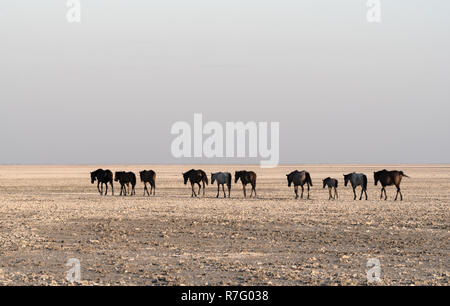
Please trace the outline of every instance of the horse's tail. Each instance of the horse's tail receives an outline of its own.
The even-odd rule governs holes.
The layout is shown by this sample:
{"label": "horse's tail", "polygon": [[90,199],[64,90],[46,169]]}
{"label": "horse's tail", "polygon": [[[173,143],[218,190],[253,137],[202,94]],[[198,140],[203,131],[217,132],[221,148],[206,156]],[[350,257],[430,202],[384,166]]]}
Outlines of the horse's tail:
{"label": "horse's tail", "polygon": [[207,173],[202,173],[202,181],[208,185],[208,178],[206,174]]}
{"label": "horse's tail", "polygon": [[309,173],[307,171],[306,173],[306,180],[308,184],[312,187],[313,186],[311,177]]}
{"label": "horse's tail", "polygon": [[410,177],[403,172],[404,171],[400,171],[400,173],[403,177],[410,178]]}
{"label": "horse's tail", "polygon": [[363,177],[363,189],[366,190],[367,190],[367,186],[368,182],[367,177],[365,174]]}
{"label": "horse's tail", "polygon": [[335,185],[336,188],[338,188],[338,180],[335,180],[336,184]]}

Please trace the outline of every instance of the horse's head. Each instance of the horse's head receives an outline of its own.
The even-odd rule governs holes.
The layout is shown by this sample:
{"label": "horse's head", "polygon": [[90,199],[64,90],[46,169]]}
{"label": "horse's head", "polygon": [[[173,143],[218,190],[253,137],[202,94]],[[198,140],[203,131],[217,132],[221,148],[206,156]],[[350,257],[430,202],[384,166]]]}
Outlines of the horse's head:
{"label": "horse's head", "polygon": [[91,182],[93,185],[96,180],[96,174],[93,172],[90,173],[91,178]]}
{"label": "horse's head", "polygon": [[184,181],[185,186],[186,185],[189,177],[188,173],[182,173]]}
{"label": "horse's head", "polygon": [[349,179],[350,181],[351,174],[347,174],[346,176],[344,173],[343,177],[344,175],[344,186],[347,186],[348,184]]}
{"label": "horse's head", "polygon": [[323,180],[323,188],[325,188],[328,180],[330,178],[327,178]]}
{"label": "horse's head", "polygon": [[292,173],[290,174],[286,174],[287,179],[288,183],[288,187],[291,187],[292,181]]}
{"label": "horse's head", "polygon": [[123,172],[115,172],[115,176],[114,181],[117,181],[115,182],[119,181],[120,177],[121,178]]}
{"label": "horse's head", "polygon": [[376,187],[379,180],[379,173],[378,172],[374,172],[374,184]]}
{"label": "horse's head", "polygon": [[215,173],[211,173],[211,184],[213,185],[216,179],[216,175],[218,174]]}
{"label": "horse's head", "polygon": [[241,171],[235,171],[235,183],[237,183],[241,175]]}

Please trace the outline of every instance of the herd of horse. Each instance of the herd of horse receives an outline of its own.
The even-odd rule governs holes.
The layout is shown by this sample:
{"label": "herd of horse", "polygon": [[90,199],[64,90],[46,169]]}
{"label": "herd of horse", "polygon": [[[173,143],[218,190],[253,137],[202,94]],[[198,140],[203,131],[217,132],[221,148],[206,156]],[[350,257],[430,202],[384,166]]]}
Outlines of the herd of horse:
{"label": "herd of horse", "polygon": [[[114,186],[113,181],[117,182],[121,185],[120,196],[135,195],[136,175],[132,172],[119,171],[114,174],[109,170],[99,169],[91,173],[91,184],[97,183],[97,188],[100,195],[108,195],[108,183],[111,187],[111,192],[114,196]],[[386,201],[387,199],[386,186],[395,186],[397,190],[395,201],[400,194],[400,200],[403,200],[400,185],[403,177],[408,177],[404,172],[395,170],[391,171],[385,169],[380,171],[374,172],[374,183],[376,187],[378,182],[382,185],[380,199],[383,199],[383,192]],[[301,193],[300,197],[303,199],[305,184],[307,189],[307,199],[310,199],[310,188],[313,187],[312,180],[309,172],[296,170],[286,175],[289,187],[294,184],[295,199],[299,199],[299,187],[301,187]],[[189,181],[191,185],[191,197],[196,197],[202,192],[204,197],[208,178],[207,174],[202,170],[192,169],[182,174],[185,186]],[[355,201],[357,198],[356,189],[359,185],[361,188],[360,201],[365,194],[365,200],[368,200],[367,191],[367,176],[362,173],[354,173],[344,174],[344,187],[350,183],[353,191]],[[244,197],[247,197],[246,186],[251,184],[251,192],[250,197],[256,197],[256,182],[257,176],[254,171],[235,171],[234,180],[235,185],[240,180],[242,184]],[[224,198],[226,198],[225,185],[227,186],[229,199],[231,195],[232,175],[228,172],[218,172],[216,173],[211,173],[211,184],[217,183],[217,193],[216,198],[218,198],[220,193],[220,187],[222,187]],[[144,170],[139,173],[141,182],[144,183],[144,195],[155,195],[156,185],[156,173],[152,170]],[[338,198],[338,180],[334,178],[328,177],[323,180],[323,190],[328,186],[329,194],[329,200]],[[103,184],[107,188],[103,194]],[[195,185],[198,185],[198,192],[195,191]],[[148,191],[147,183],[150,187],[150,192]]]}

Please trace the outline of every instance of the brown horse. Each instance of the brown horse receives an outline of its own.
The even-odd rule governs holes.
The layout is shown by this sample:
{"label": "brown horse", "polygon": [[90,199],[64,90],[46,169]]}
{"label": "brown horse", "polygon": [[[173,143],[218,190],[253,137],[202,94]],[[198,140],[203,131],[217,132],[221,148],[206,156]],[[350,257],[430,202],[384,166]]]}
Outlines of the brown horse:
{"label": "brown horse", "polygon": [[385,195],[385,200],[387,200],[386,188],[384,187],[395,185],[397,189],[397,193],[395,199],[396,201],[400,193],[400,199],[402,202],[403,198],[400,187],[400,184],[403,176],[404,177],[410,178],[405,174],[402,172],[404,171],[389,171],[385,169],[377,172],[374,172],[374,177],[375,187],[377,184],[379,180],[382,186],[380,198],[381,200],[383,196],[383,191]]}
{"label": "brown horse", "polygon": [[251,198],[254,191],[255,195],[254,197],[256,197],[256,188],[255,190],[257,176],[255,172],[251,171],[236,171],[235,174],[235,183],[237,183],[239,179],[241,180],[243,187],[244,197],[246,197],[246,186],[247,184],[251,184],[252,188],[251,194],[250,196]]}
{"label": "brown horse", "polygon": [[301,197],[303,200],[304,188],[305,183],[307,186],[308,196],[307,194],[307,199],[310,199],[310,187],[313,187],[312,181],[309,172],[305,171],[300,171],[296,170],[286,175],[288,183],[288,187],[291,187],[292,182],[294,184],[295,198],[296,199],[298,199],[298,186],[301,186],[302,190]]}
{"label": "brown horse", "polygon": [[186,185],[188,181],[189,180],[191,184],[192,192],[191,197],[197,197],[197,195],[195,192],[194,188],[194,184],[198,184],[199,188],[198,194],[200,194],[201,188],[200,182],[204,183],[203,184],[203,197],[205,194],[205,182],[207,186],[208,184],[208,178],[206,174],[203,170],[196,170],[192,169],[185,173],[182,173],[184,180],[184,184]]}

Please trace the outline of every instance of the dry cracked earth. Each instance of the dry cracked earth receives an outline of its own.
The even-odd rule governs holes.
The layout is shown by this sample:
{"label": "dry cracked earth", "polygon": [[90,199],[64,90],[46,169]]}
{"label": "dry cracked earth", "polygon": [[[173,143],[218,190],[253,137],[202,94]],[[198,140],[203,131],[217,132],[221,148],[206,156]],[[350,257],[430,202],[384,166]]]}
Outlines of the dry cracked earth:
{"label": "dry cracked earth", "polygon": [[[0,166],[0,285],[69,285],[67,274],[71,267],[65,265],[71,257],[80,261],[81,285],[367,285],[368,259],[375,258],[380,261],[381,279],[373,285],[448,285],[450,274],[449,248],[450,166],[446,165],[298,165],[267,169],[250,166],[101,166],[113,170],[129,170],[137,172],[144,169],[154,169],[157,173],[157,196],[143,197],[143,186],[139,181],[135,197],[118,197],[119,189],[116,184],[116,196],[101,197],[90,182],[89,172],[99,167],[65,166]],[[241,184],[233,184],[231,198],[216,198],[217,187],[207,186],[206,197],[190,198],[190,186],[183,185],[181,172],[193,168],[202,168],[208,173],[217,171],[254,170],[258,175],[258,198],[244,200]],[[379,200],[380,187],[373,184],[373,171],[385,168],[402,170],[411,177],[402,181],[404,201],[393,202],[394,187],[388,188],[388,201]],[[285,174],[295,169],[307,169],[311,174],[314,183],[310,200],[294,199],[293,189],[287,187]],[[353,201],[352,188],[343,186],[342,174],[354,171],[367,173],[369,180],[369,201]],[[321,188],[322,179],[328,176],[339,178],[339,199],[328,201],[328,191]]]}

